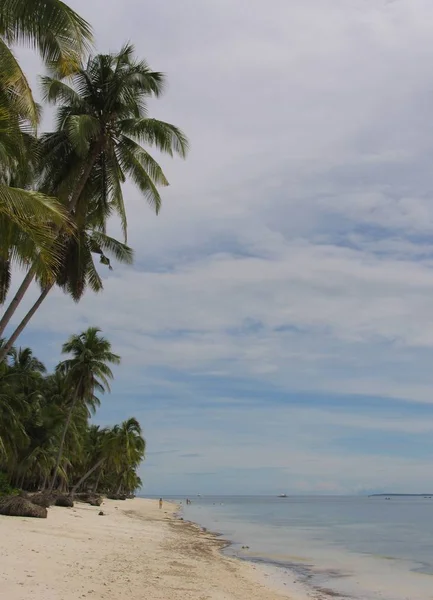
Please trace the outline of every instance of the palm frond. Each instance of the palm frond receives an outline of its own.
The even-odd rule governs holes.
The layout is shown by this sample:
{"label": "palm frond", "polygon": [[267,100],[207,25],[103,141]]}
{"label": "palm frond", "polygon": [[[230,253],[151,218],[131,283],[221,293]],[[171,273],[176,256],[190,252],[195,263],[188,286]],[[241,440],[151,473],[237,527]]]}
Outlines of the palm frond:
{"label": "palm frond", "polygon": [[90,143],[97,138],[101,131],[101,124],[95,117],[88,115],[70,115],[65,124],[65,129],[69,139],[73,148],[79,156],[85,156],[88,152],[90,147]]}
{"label": "palm frond", "polygon": [[9,44],[20,43],[25,43],[37,49],[45,61],[59,72],[65,75],[75,71],[79,67],[82,56],[86,53],[92,40],[92,34],[90,25],[62,1],[58,0],[0,0],[0,33]]}
{"label": "palm frond", "polygon": [[137,119],[123,119],[119,124],[120,129],[124,135],[134,138],[141,143],[144,143],[157,148],[162,152],[171,156],[175,153],[179,154],[184,159],[187,154],[189,145],[185,134],[177,127],[171,124],[155,119],[147,118]]}
{"label": "palm frond", "polygon": [[134,254],[132,249],[114,238],[97,231],[93,231],[90,236],[90,242],[92,251],[103,254],[108,253],[113,255],[117,261],[123,264],[132,265]]}
{"label": "palm frond", "polygon": [[0,86],[7,94],[10,102],[9,109],[15,112],[20,118],[28,121],[32,127],[36,128],[39,122],[40,116],[40,109],[34,99],[32,93],[31,89],[26,77],[13,53],[0,37]]}
{"label": "palm frond", "polygon": [[155,211],[157,215],[161,208],[161,198],[156,186],[138,158],[135,155],[125,144],[119,144],[116,148],[116,152],[119,163],[121,167],[131,178],[145,197],[150,205]]}
{"label": "palm frond", "polygon": [[78,109],[86,107],[82,97],[70,85],[59,79],[47,76],[40,77],[40,84],[43,100],[50,103],[57,104],[64,104]]}

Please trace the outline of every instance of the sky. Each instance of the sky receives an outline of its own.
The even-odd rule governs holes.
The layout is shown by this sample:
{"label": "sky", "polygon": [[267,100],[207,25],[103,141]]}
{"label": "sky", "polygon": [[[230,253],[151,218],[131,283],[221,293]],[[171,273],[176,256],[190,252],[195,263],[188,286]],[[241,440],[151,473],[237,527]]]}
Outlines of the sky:
{"label": "sky", "polygon": [[[190,138],[191,150],[186,161],[158,156],[171,185],[162,191],[163,209],[157,218],[132,186],[126,187],[130,245],[135,249],[135,265],[103,271],[104,294],[88,293],[78,305],[58,290],[52,292],[20,340],[52,367],[59,359],[62,341],[92,324],[100,327],[122,359],[110,394],[105,397],[95,420],[108,425],[133,415],[141,421],[147,441],[147,459],[140,470],[148,494],[347,494],[379,491],[424,492],[433,487],[433,77],[432,1],[426,0],[175,0],[107,2],[103,0],[69,0],[69,4],[94,25],[98,52],[116,51],[128,40],[135,44],[137,55],[168,76],[166,96],[150,103],[151,115],[179,125]],[[24,68],[34,83],[42,68],[29,50],[20,51]],[[34,288],[16,317],[15,324],[37,294]]]}

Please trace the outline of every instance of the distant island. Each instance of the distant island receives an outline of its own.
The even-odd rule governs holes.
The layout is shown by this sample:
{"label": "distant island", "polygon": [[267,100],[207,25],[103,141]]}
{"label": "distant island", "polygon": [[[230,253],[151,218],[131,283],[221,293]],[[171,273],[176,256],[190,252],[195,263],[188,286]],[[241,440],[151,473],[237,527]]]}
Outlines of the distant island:
{"label": "distant island", "polygon": [[377,494],[372,494],[368,496],[371,497],[397,497],[395,496],[402,497],[433,497],[433,493],[410,494],[406,493],[379,493]]}

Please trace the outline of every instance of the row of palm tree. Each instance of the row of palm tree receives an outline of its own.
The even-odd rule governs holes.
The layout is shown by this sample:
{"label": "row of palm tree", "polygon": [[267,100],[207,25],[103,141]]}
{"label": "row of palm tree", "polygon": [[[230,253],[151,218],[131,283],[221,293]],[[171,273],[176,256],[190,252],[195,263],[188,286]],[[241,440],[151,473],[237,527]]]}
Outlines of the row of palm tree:
{"label": "row of palm tree", "polygon": [[[0,362],[4,360],[27,324],[56,284],[77,302],[88,287],[96,293],[102,289],[103,283],[94,259],[111,268],[111,258],[130,265],[134,253],[127,245],[127,213],[123,193],[123,184],[130,179],[157,214],[162,206],[158,186],[167,186],[168,182],[161,168],[148,152],[149,146],[169,155],[186,156],[188,142],[182,131],[172,124],[148,117],[147,99],[162,95],[165,83],[163,74],[152,70],[145,61],[136,59],[132,45],[126,44],[118,53],[89,56],[92,39],[91,27],[60,0],[0,0],[0,237],[0,303],[6,302],[13,266],[18,265],[25,270],[25,276],[0,319],[0,337],[4,334],[32,282],[36,280],[42,290],[39,297],[10,334],[0,351]],[[28,43],[38,51],[47,64],[50,74],[42,78],[43,101],[56,107],[56,130],[37,136],[40,109],[31,93],[30,87],[11,49],[18,43]],[[122,224],[123,241],[117,240],[107,234],[108,221],[115,214]]]}
{"label": "row of palm tree", "polygon": [[81,334],[71,336],[62,347],[62,353],[69,355],[58,364],[54,372],[50,374],[29,348],[10,349],[6,360],[0,366],[0,481],[10,489],[17,488],[32,491],[68,491],[73,495],[80,490],[111,494],[131,494],[142,485],[136,469],[144,457],[145,445],[140,425],[133,417],[116,426],[103,428],[91,423],[90,418],[100,403],[99,395],[109,390],[109,383],[113,376],[110,366],[120,363],[120,358],[112,352],[110,342],[102,336],[98,328],[90,328]]}
{"label": "row of palm tree", "polygon": [[[158,187],[169,185],[161,168],[148,151],[150,147],[168,155],[186,157],[188,142],[183,132],[174,125],[149,117],[147,101],[163,94],[166,78],[135,57],[133,45],[127,44],[117,53],[93,55],[92,27],[61,0],[0,0],[0,305],[6,305],[0,321],[0,482],[27,489],[67,489],[74,493],[82,487],[115,493],[130,493],[141,484],[136,469],[144,455],[145,446],[139,423],[132,418],[113,428],[99,428],[88,420],[99,404],[98,394],[109,389],[110,365],[120,362],[109,344],[95,327],[69,339],[62,347],[67,356],[50,375],[29,348],[16,349],[16,340],[55,285],[78,302],[87,289],[97,293],[104,287],[98,264],[112,269],[112,259],[127,265],[133,262],[133,251],[127,244],[127,209],[123,194],[125,181],[130,180],[158,215],[162,204]],[[41,78],[42,101],[55,107],[55,130],[41,134],[38,130],[42,109],[35,100],[26,77],[15,55],[15,48],[23,43],[36,50],[45,62],[48,74]],[[9,329],[16,312],[33,281],[40,287],[40,295],[15,328]],[[123,237],[120,241],[106,233],[113,215],[121,222]],[[25,275],[12,298],[8,298],[12,276],[19,268]]]}

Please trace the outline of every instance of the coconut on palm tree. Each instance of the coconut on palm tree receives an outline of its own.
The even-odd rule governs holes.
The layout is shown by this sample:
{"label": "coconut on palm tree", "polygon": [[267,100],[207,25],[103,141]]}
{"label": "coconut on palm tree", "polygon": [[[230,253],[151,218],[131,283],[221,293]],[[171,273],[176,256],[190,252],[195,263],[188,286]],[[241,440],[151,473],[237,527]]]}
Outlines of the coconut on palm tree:
{"label": "coconut on palm tree", "polygon": [[[148,117],[146,101],[149,97],[162,95],[165,77],[160,73],[152,71],[147,64],[134,58],[134,48],[128,44],[117,54],[99,55],[90,59],[85,67],[73,75],[69,84],[62,78],[45,77],[43,81],[45,99],[58,105],[57,130],[42,137],[44,165],[41,181],[41,191],[60,198],[79,230],[85,228],[90,218],[95,230],[104,234],[108,218],[115,212],[120,217],[125,238],[127,230],[127,218],[123,195],[122,186],[129,177],[157,214],[162,202],[157,186],[169,185],[162,170],[145,147],[153,147],[164,153],[186,155],[188,143],[185,135],[175,125]],[[26,276],[0,321],[0,336],[7,325],[35,276],[31,269]],[[56,281],[53,277],[50,282],[44,284],[41,296],[24,318],[6,348],[10,346],[36,311]],[[4,354],[4,349],[0,354],[0,360]]]}

